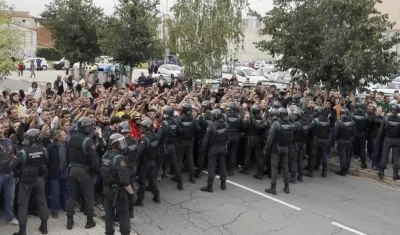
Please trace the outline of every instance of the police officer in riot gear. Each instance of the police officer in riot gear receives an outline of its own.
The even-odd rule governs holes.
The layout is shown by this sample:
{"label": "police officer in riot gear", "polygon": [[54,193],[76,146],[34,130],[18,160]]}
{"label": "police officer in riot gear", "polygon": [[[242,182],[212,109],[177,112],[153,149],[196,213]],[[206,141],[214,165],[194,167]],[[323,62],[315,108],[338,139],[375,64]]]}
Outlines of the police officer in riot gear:
{"label": "police officer in riot gear", "polygon": [[293,136],[293,127],[288,120],[288,111],[284,108],[279,108],[278,111],[279,119],[273,123],[270,129],[268,138],[266,146],[264,148],[264,153],[271,151],[271,187],[264,192],[275,195],[277,194],[276,188],[276,184],[278,171],[278,165],[281,164],[281,170],[283,174],[284,182],[284,192],[288,194],[289,192],[289,177],[288,164],[289,146],[291,145]]}
{"label": "police officer in riot gear", "polygon": [[[277,121],[279,117],[278,114],[278,110],[275,108],[271,108],[269,111],[269,115],[267,120],[266,121],[268,126],[270,127],[273,122]],[[263,153],[265,158],[266,164],[265,162],[266,167],[266,171],[264,172],[269,176],[267,177],[271,178],[271,153],[269,150],[267,153]],[[267,128],[265,134],[264,147],[265,145],[269,134],[270,128]]]}
{"label": "police officer in riot gear", "polygon": [[20,179],[19,180],[18,215],[19,231],[13,235],[26,235],[26,229],[28,217],[29,198],[32,195],[36,200],[39,212],[39,216],[41,220],[39,231],[43,234],[48,234],[47,222],[49,217],[49,213],[46,201],[45,192],[45,180],[47,172],[48,155],[46,150],[41,143],[40,138],[40,131],[37,129],[29,129],[25,135],[25,139],[22,144],[25,148],[18,153],[16,157],[10,162],[9,167],[15,171],[15,177]]}
{"label": "police officer in riot gear", "polygon": [[344,176],[347,174],[350,167],[352,152],[352,142],[354,137],[356,133],[356,129],[354,121],[349,117],[349,111],[345,108],[340,109],[340,119],[336,121],[332,138],[331,145],[334,146],[334,141],[337,141],[337,148],[340,161],[340,170],[335,172],[338,175]]}
{"label": "police officer in riot gear", "polygon": [[226,151],[226,146],[228,142],[229,138],[229,125],[224,121],[222,113],[220,109],[216,109],[212,111],[213,121],[208,125],[202,148],[209,150],[208,155],[208,175],[207,186],[201,188],[201,191],[213,192],[213,185],[215,174],[215,170],[216,164],[218,161],[221,183],[221,189],[226,191],[226,176],[227,178],[225,161]]}
{"label": "police officer in riot gear", "polygon": [[135,205],[139,206],[143,206],[143,202],[145,193],[146,185],[146,178],[149,183],[149,190],[154,194],[153,201],[160,204],[160,192],[157,185],[156,178],[156,159],[158,154],[159,142],[157,136],[153,131],[153,122],[147,118],[141,122],[141,131],[144,136],[142,137],[138,146],[138,155],[140,164],[138,170],[138,175],[139,189],[137,195],[137,200]]}
{"label": "police officer in riot gear", "polygon": [[328,118],[324,114],[324,109],[320,106],[316,106],[314,109],[314,117],[315,117],[308,127],[308,131],[307,140],[311,141],[311,152],[308,161],[308,172],[304,173],[304,176],[313,177],[313,174],[316,161],[317,158],[321,159],[322,165],[322,172],[321,176],[325,178],[327,174],[327,149],[329,137],[330,123]]}
{"label": "police officer in riot gear", "polygon": [[250,167],[250,163],[253,152],[257,161],[258,169],[257,174],[253,177],[258,179],[262,179],[264,169],[264,159],[262,151],[263,143],[262,137],[264,136],[267,126],[261,116],[261,110],[258,105],[254,104],[251,108],[251,114],[249,119],[244,120],[243,125],[245,131],[246,129],[247,138],[245,150],[245,157],[243,169],[240,170],[240,173],[247,175]]}
{"label": "police officer in riot gear", "polygon": [[303,181],[303,156],[305,152],[306,139],[307,137],[308,124],[307,120],[303,116],[304,113],[302,109],[296,108],[293,113],[295,119],[293,124],[294,128],[293,133],[293,141],[291,146],[290,157],[290,169],[291,177],[290,182],[295,184],[296,180],[296,173],[297,175],[297,180],[301,182]]}
{"label": "police officer in riot gear", "polygon": [[354,148],[356,154],[358,154],[361,160],[361,168],[363,169],[367,168],[366,159],[366,142],[369,125],[369,120],[368,113],[366,113],[364,109],[362,104],[358,101],[357,101],[355,106],[355,110],[353,112],[353,119],[355,123],[356,129],[356,136],[355,136],[353,144]]}
{"label": "police officer in riot gear", "polygon": [[229,139],[227,147],[227,162],[228,174],[229,176],[233,176],[236,163],[237,154],[240,140],[240,130],[242,119],[239,113],[235,104],[236,103],[230,102],[227,106],[225,110],[225,121],[228,123],[229,127]]}
{"label": "police officer in riot gear", "polygon": [[270,122],[273,122],[278,120],[279,118],[278,113],[278,109],[274,108],[271,108],[269,112],[270,113],[269,118]]}
{"label": "police officer in riot gear", "polygon": [[[121,122],[119,126],[119,130],[121,134],[122,135],[123,135],[125,139],[126,147],[127,148],[123,149],[123,153],[126,157],[126,162],[129,173],[130,185],[133,189],[137,173],[138,158],[137,149],[138,144],[135,138],[129,136],[131,129],[131,128],[128,122]],[[134,218],[134,207],[135,199],[133,193],[132,195],[128,195],[129,207],[129,216],[130,218]]]}
{"label": "police officer in riot gear", "polygon": [[172,170],[175,175],[176,176],[172,179],[178,183],[177,187],[179,190],[183,190],[183,184],[181,170],[178,164],[176,156],[176,142],[177,134],[179,131],[180,127],[174,118],[174,110],[171,106],[167,106],[163,108],[163,116],[164,120],[161,123],[157,133],[157,136],[159,140],[160,147],[160,151],[159,158],[157,162],[157,169],[160,168],[165,159],[169,160]]}
{"label": "police officer in riot gear", "polygon": [[195,176],[195,171],[193,157],[193,147],[194,139],[196,131],[200,131],[200,127],[197,121],[193,118],[191,112],[193,107],[188,103],[182,104],[182,114],[177,120],[178,124],[180,127],[181,131],[178,136],[178,141],[179,148],[177,148],[177,154],[179,167],[181,167],[184,159],[186,156],[186,161],[189,168],[190,180],[192,183],[196,183]]}
{"label": "police officer in riot gear", "polygon": [[128,209],[129,204],[128,199],[128,195],[133,196],[134,192],[130,184],[130,176],[131,172],[126,163],[127,157],[123,155],[127,148],[126,137],[118,133],[110,135],[108,143],[109,149],[103,156],[101,162],[100,174],[102,175],[104,184],[103,190],[104,198],[105,222],[105,235],[114,235],[114,229],[113,225],[116,212],[118,214],[120,227],[120,233],[123,235],[130,235],[130,217]]}
{"label": "police officer in riot gear", "polygon": [[201,105],[204,112],[199,115],[198,116],[197,120],[199,127],[200,125],[200,130],[197,135],[198,156],[196,173],[195,174],[196,178],[200,178],[201,176],[201,171],[203,170],[206,156],[207,150],[202,148],[203,142],[208,125],[208,121],[212,121],[212,117],[211,113],[212,109],[212,104],[209,100],[204,100]]}
{"label": "police officer in riot gear", "polygon": [[74,224],[73,217],[75,213],[74,209],[77,201],[81,199],[81,193],[85,203],[85,211],[87,218],[87,222],[85,228],[88,229],[96,226],[96,224],[93,219],[94,214],[93,210],[94,198],[94,193],[93,174],[99,171],[100,166],[98,157],[95,149],[95,145],[91,137],[94,132],[94,124],[91,118],[83,117],[78,120],[77,125],[79,129],[78,134],[69,138],[68,143],[68,152],[67,156],[69,164],[68,177],[68,184],[70,192],[70,196],[67,203],[67,229],[71,230]]}
{"label": "police officer in riot gear", "polygon": [[395,104],[391,108],[391,115],[385,117],[381,124],[378,135],[381,141],[383,141],[382,149],[382,153],[380,165],[380,170],[378,174],[379,178],[383,179],[384,175],[384,170],[386,167],[387,161],[389,157],[390,150],[392,150],[393,164],[393,180],[399,180],[400,178],[398,174],[399,170],[399,165],[400,143],[400,118],[398,115],[400,109],[399,105]]}

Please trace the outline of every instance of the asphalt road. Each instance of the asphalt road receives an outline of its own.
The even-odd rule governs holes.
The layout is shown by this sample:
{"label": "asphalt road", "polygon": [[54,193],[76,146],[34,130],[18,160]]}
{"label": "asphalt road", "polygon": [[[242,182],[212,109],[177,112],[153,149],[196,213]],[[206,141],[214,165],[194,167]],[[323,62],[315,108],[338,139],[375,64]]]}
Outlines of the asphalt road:
{"label": "asphalt road", "polygon": [[[161,193],[162,203],[158,204],[153,203],[151,193],[146,192],[145,206],[141,208],[136,208],[135,217],[132,221],[132,227],[139,235],[156,235],[160,234],[171,235],[200,235],[207,234],[226,235],[230,234],[237,235],[268,235],[278,234],[287,235],[327,235],[331,234],[344,235],[393,235],[398,234],[400,213],[400,190],[391,188],[357,178],[336,176],[332,172],[328,172],[328,178],[324,179],[318,176],[312,179],[306,178],[304,183],[291,185],[291,193],[287,196],[283,191],[283,180],[279,178],[277,188],[278,196],[271,196],[264,193],[264,189],[270,187],[270,179],[265,179],[261,181],[253,179],[251,175],[247,176],[236,174],[229,178],[226,191],[219,190],[219,179],[215,180],[214,193],[201,192],[199,188],[206,184],[206,174],[193,185],[188,180],[188,176],[184,174],[184,192],[177,191],[176,184],[165,178],[159,185]],[[13,89],[27,89],[30,83],[14,79],[7,79],[0,86],[4,85]]]}

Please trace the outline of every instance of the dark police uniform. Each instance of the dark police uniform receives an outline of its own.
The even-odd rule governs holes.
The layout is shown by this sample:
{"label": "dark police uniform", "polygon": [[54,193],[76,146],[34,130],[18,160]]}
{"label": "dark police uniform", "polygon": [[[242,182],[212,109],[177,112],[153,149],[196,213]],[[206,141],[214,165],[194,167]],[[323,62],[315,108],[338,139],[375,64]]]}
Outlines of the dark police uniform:
{"label": "dark police uniform", "polygon": [[[66,209],[68,218],[67,225],[67,229],[70,230],[73,228],[73,217],[75,213],[74,209],[77,201],[83,196],[85,205],[85,211],[87,218],[87,223],[85,228],[90,228],[95,226],[93,219],[94,214],[93,210],[94,198],[94,193],[93,174],[99,171],[99,160],[95,149],[95,145],[92,139],[88,137],[91,133],[84,132],[82,128],[78,134],[69,138],[68,143],[67,156],[69,164],[68,185],[70,192],[70,196],[67,205],[67,209]],[[83,120],[88,122],[90,120]]]}
{"label": "dark police uniform", "polygon": [[264,190],[268,193],[276,195],[276,184],[278,172],[278,165],[280,164],[285,186],[284,189],[285,193],[289,193],[289,180],[288,161],[289,147],[292,142],[293,136],[293,132],[294,128],[292,124],[287,120],[287,110],[284,108],[279,108],[278,113],[280,118],[272,124],[269,133],[266,145],[264,151],[265,152],[271,151],[271,188]]}
{"label": "dark police uniform", "polygon": [[390,150],[392,150],[393,162],[393,180],[399,180],[400,178],[398,174],[399,170],[399,165],[400,143],[400,118],[398,115],[399,109],[398,105],[392,105],[392,115],[385,117],[382,123],[378,134],[380,139],[383,140],[381,161],[380,164],[380,171],[378,174],[381,179],[384,175],[384,170],[387,164],[389,157]]}
{"label": "dark police uniform", "polygon": [[[28,213],[29,199],[31,195],[36,199],[36,203],[39,211],[39,216],[41,220],[41,225],[39,229],[43,234],[47,234],[47,221],[49,217],[49,213],[46,201],[45,192],[45,179],[47,172],[48,155],[46,149],[40,144],[36,143],[20,151],[14,159],[10,163],[10,169],[15,169],[20,173],[14,177],[19,178],[18,217],[20,231],[13,235],[25,235],[28,217]],[[27,134],[31,131],[35,131],[36,129],[32,129],[27,132]],[[37,130],[38,134],[39,137],[39,131]]]}
{"label": "dark police uniform", "polygon": [[322,177],[326,177],[327,165],[327,149],[329,136],[330,126],[330,122],[328,118],[323,115],[323,111],[322,107],[317,107],[313,110],[317,115],[318,113],[318,117],[314,118],[309,126],[308,131],[308,136],[307,140],[311,141],[311,152],[308,161],[308,172],[303,175],[310,177],[313,177],[314,168],[316,163],[317,158],[321,159],[322,165]]}
{"label": "dark police uniform", "polygon": [[[369,118],[367,113],[363,110],[362,106],[353,111],[353,119],[355,123],[356,129],[356,133],[353,144],[355,154],[360,156],[361,161],[361,168],[367,168],[366,159],[366,143],[369,124]],[[358,107],[361,104],[357,104]]]}
{"label": "dark police uniform", "polygon": [[[129,179],[131,187],[134,188],[134,185],[137,174],[138,158],[137,150],[138,144],[135,138],[128,136],[125,139],[127,146],[125,150],[124,154],[126,157],[125,161],[126,161],[127,166],[129,174]],[[135,199],[134,195],[128,195],[129,203],[130,218],[134,218],[133,211],[135,201]]]}
{"label": "dark police uniform", "polygon": [[213,184],[215,176],[215,168],[218,161],[221,184],[221,189],[224,190],[226,189],[226,177],[227,179],[225,160],[227,150],[226,147],[229,140],[229,125],[223,120],[222,116],[222,112],[219,110],[213,110],[213,115],[215,120],[208,125],[206,133],[202,147],[204,149],[208,149],[208,175],[207,186],[200,189],[203,191],[213,192]]}
{"label": "dark police uniform", "polygon": [[131,173],[125,161],[126,157],[116,150],[109,150],[102,157],[100,172],[104,180],[104,185],[103,192],[104,196],[105,222],[105,235],[114,235],[114,226],[113,226],[115,215],[115,211],[118,215],[121,235],[130,235],[130,219],[128,208],[129,207],[128,194],[124,188],[130,184],[130,175]]}
{"label": "dark police uniform", "polygon": [[178,131],[180,127],[177,123],[173,118],[167,118],[163,121],[162,121],[158,130],[157,134],[160,144],[160,151],[159,158],[157,162],[156,170],[160,168],[165,159],[168,159],[173,172],[175,175],[175,179],[178,184],[178,189],[183,191],[183,186],[181,170],[178,163],[176,156],[176,147],[175,145]]}
{"label": "dark police uniform", "polygon": [[297,173],[297,180],[301,182],[303,181],[303,157],[305,152],[307,135],[309,122],[305,116],[301,116],[304,112],[300,112],[302,113],[294,123],[293,126],[294,127],[293,134],[293,142],[291,152],[291,161],[290,168],[291,178],[291,182],[295,182],[295,177]]}
{"label": "dark police uniform", "polygon": [[146,178],[149,183],[149,190],[153,193],[154,197],[153,200],[158,203],[160,203],[160,193],[157,185],[156,178],[156,163],[155,161],[158,155],[159,141],[155,133],[147,132],[144,137],[142,137],[138,146],[138,155],[140,164],[138,168],[138,175],[139,189],[138,189],[136,205],[143,206],[143,202],[145,193],[146,185]]}
{"label": "dark police uniform", "polygon": [[356,133],[356,129],[355,124],[353,120],[347,116],[347,111],[341,111],[341,119],[336,122],[332,139],[331,145],[334,145],[333,141],[337,141],[337,148],[340,161],[340,166],[341,170],[334,173],[344,176],[348,173],[348,169],[350,168],[352,152],[352,142],[354,137]]}
{"label": "dark police uniform", "polygon": [[181,132],[178,137],[178,141],[179,148],[177,148],[177,154],[179,167],[183,168],[182,167],[184,158],[186,157],[186,161],[189,167],[190,181],[195,184],[195,173],[193,157],[193,147],[195,132],[201,130],[196,120],[192,117],[191,112],[191,106],[185,103],[182,107],[183,113],[177,120],[179,127],[180,125]]}
{"label": "dark police uniform", "polygon": [[212,120],[212,117],[209,111],[202,113],[198,116],[197,121],[198,124],[200,128],[200,130],[197,135],[197,146],[198,153],[197,160],[197,164],[196,175],[195,173],[196,178],[200,178],[201,176],[201,172],[204,168],[205,160],[207,153],[207,149],[203,149],[202,147],[204,140],[205,134],[208,126],[208,122]]}
{"label": "dark police uniform", "polygon": [[240,138],[240,131],[242,119],[239,113],[235,110],[235,106],[231,107],[230,108],[228,103],[228,105],[229,111],[228,109],[225,115],[225,121],[228,123],[229,127],[229,139],[227,147],[228,152],[227,155],[227,163],[226,163],[228,170],[228,175],[231,176],[234,174],[234,169],[236,166],[237,154],[239,146]]}

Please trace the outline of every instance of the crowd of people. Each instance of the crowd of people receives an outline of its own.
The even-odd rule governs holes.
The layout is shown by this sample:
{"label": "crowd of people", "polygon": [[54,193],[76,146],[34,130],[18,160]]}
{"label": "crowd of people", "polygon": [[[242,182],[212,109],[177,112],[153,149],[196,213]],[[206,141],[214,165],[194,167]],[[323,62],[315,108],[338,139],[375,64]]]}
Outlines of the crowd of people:
{"label": "crowd of people", "polygon": [[[122,234],[128,234],[134,206],[143,206],[145,191],[152,191],[154,202],[160,203],[160,193],[157,184],[168,177],[177,183],[178,190],[184,190],[183,172],[188,170],[188,181],[193,184],[201,177],[204,169],[208,170],[208,181],[201,191],[212,192],[215,174],[219,174],[221,182],[220,188],[225,191],[227,177],[240,173],[247,176],[252,168],[256,168],[255,179],[271,178],[271,186],[264,191],[276,195],[277,174],[283,175],[285,193],[289,193],[289,183],[303,182],[303,176],[312,177],[322,166],[321,177],[327,177],[327,162],[333,146],[337,145],[341,169],[335,173],[344,176],[348,173],[352,157],[360,161],[361,168],[367,168],[367,158],[371,159],[371,166],[382,178],[389,158],[389,151],[393,152],[393,179],[398,180],[400,140],[399,91],[391,97],[378,92],[371,92],[361,99],[352,92],[330,91],[328,95],[324,88],[297,86],[278,91],[274,85],[257,84],[253,87],[240,87],[236,78],[222,81],[216,90],[209,84],[196,84],[193,78],[175,77],[169,85],[161,76],[156,79],[142,75],[138,82],[119,87],[115,79],[110,78],[103,84],[89,84],[91,74],[74,86],[71,78],[58,76],[53,85],[48,83],[42,91],[34,81],[28,92],[5,90],[0,93],[0,187],[4,196],[4,210],[7,222],[21,227],[17,235],[26,234],[27,213],[38,214],[42,221],[40,231],[47,235],[47,206],[53,219],[57,219],[61,210],[67,211],[68,220],[67,229],[73,229],[74,204],[79,202],[88,219],[86,228],[94,228],[93,213],[93,204],[103,204],[106,212],[106,234],[113,234],[113,219],[119,218]],[[42,177],[44,184],[23,181]],[[27,203],[34,199],[39,203]]]}

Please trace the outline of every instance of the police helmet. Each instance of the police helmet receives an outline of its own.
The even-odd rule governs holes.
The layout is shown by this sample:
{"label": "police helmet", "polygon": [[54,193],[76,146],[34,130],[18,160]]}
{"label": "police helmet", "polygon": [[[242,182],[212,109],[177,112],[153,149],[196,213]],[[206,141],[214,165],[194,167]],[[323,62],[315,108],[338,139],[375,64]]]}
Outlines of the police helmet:
{"label": "police helmet", "polygon": [[341,109],[340,110],[340,116],[347,116],[349,114],[349,110],[347,108],[343,108]]}
{"label": "police helmet", "polygon": [[318,112],[316,113],[322,114],[323,112],[323,107],[319,106],[317,106],[314,108],[314,112]]}
{"label": "police helmet", "polygon": [[280,118],[284,118],[288,116],[288,113],[287,109],[286,109],[282,107],[278,109],[278,114]]}
{"label": "police helmet", "polygon": [[192,106],[188,103],[186,103],[182,105],[182,113],[189,115],[191,115],[192,110]]}
{"label": "police helmet", "polygon": [[253,115],[257,115],[260,114],[261,110],[261,108],[256,104],[254,104],[251,108],[251,112]]}
{"label": "police helmet", "polygon": [[163,117],[166,118],[172,118],[174,115],[174,110],[171,106],[167,106],[163,108]]}
{"label": "police helmet", "polygon": [[39,142],[40,138],[40,131],[37,129],[30,129],[26,132],[24,142],[23,140],[22,145],[27,146],[32,146],[34,144]]}
{"label": "police helmet", "polygon": [[77,123],[79,130],[86,134],[91,134],[94,130],[94,123],[91,118],[85,117],[81,117],[78,121]]}
{"label": "police helmet", "polygon": [[397,115],[399,111],[399,105],[395,104],[394,103],[391,107],[391,110],[392,114]]}
{"label": "police helmet", "polygon": [[281,108],[282,106],[282,105],[279,101],[275,101],[273,104],[273,107],[277,109]]}
{"label": "police helmet", "polygon": [[108,142],[108,145],[110,149],[116,149],[121,151],[125,149],[127,146],[124,136],[118,133],[115,133],[111,135]]}
{"label": "police helmet", "polygon": [[214,120],[218,120],[222,119],[223,115],[222,117],[222,113],[220,109],[214,109],[211,113],[213,117]]}
{"label": "police helmet", "polygon": [[359,110],[362,110],[363,108],[362,104],[358,99],[355,104],[355,108]]}
{"label": "police helmet", "polygon": [[153,130],[153,121],[152,123],[151,119],[147,118],[140,123],[141,127],[145,128],[148,132],[149,131]]}
{"label": "police helmet", "polygon": [[212,110],[212,103],[208,100],[206,100],[202,102],[201,106],[206,110]]}
{"label": "police helmet", "polygon": [[301,117],[304,113],[304,111],[302,109],[298,107],[299,108],[296,108],[293,112],[296,116]]}
{"label": "police helmet", "polygon": [[228,103],[226,110],[229,111],[236,111],[237,107],[235,103],[233,102],[229,102],[231,103]]}
{"label": "police helmet", "polygon": [[120,132],[121,134],[125,133],[129,133],[131,129],[131,128],[128,122],[121,122],[119,125]]}
{"label": "police helmet", "polygon": [[275,108],[271,108],[269,112],[271,117],[274,117],[278,115],[278,110]]}

